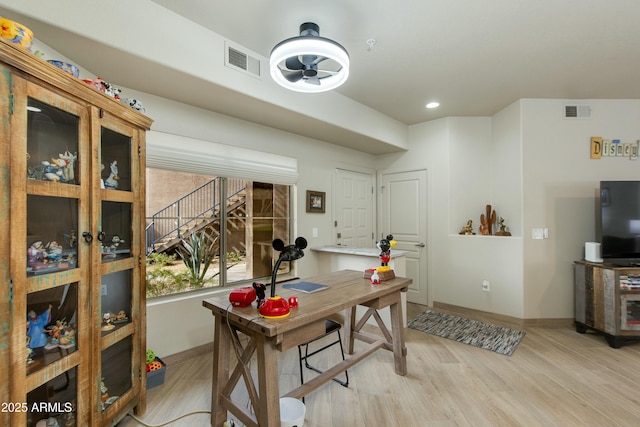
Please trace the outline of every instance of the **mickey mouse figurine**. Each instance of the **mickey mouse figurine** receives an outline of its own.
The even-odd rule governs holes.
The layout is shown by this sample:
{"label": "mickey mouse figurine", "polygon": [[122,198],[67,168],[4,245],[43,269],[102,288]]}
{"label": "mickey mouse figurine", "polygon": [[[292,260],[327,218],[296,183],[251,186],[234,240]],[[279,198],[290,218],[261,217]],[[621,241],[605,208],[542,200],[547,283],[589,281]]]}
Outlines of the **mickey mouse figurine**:
{"label": "mickey mouse figurine", "polygon": [[390,271],[389,262],[391,259],[390,253],[390,249],[396,246],[396,242],[393,238],[393,235],[389,234],[385,239],[381,239],[377,244],[377,247],[381,250],[379,257],[382,266],[377,269],[378,272]]}
{"label": "mickey mouse figurine", "polygon": [[254,282],[252,286],[256,292],[257,300],[257,306],[259,309],[265,299],[266,293],[266,285],[262,283]]}

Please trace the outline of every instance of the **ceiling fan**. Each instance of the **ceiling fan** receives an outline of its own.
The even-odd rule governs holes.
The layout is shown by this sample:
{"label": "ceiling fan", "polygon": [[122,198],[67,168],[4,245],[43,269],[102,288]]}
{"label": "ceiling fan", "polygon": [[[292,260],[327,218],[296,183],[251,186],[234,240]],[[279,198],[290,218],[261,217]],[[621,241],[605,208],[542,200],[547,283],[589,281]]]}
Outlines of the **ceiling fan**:
{"label": "ceiling fan", "polygon": [[346,81],[349,73],[349,56],[344,47],[332,40],[319,36],[319,28],[317,24],[308,22],[300,25],[300,36],[282,41],[273,48],[270,58],[270,65],[272,78],[281,85],[289,89],[302,92],[320,92],[334,89]]}

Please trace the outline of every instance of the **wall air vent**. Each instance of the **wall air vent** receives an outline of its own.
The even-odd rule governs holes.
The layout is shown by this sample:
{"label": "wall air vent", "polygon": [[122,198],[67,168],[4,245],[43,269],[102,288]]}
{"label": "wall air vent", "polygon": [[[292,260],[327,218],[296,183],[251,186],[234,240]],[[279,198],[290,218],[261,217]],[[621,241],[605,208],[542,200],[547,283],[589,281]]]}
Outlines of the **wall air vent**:
{"label": "wall air vent", "polygon": [[260,60],[257,58],[246,53],[246,49],[241,49],[236,46],[232,46],[228,43],[225,43],[225,65],[231,68],[256,77],[260,77]]}
{"label": "wall air vent", "polygon": [[588,105],[565,105],[564,110],[564,117],[567,119],[586,119],[591,117],[591,107]]}

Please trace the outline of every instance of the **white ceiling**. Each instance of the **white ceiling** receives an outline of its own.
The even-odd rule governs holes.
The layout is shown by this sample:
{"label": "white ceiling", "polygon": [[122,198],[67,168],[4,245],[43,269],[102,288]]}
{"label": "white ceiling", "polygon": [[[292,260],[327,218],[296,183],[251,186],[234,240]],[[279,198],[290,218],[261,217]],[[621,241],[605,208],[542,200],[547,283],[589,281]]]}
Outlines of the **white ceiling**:
{"label": "white ceiling", "polygon": [[[640,98],[640,1],[632,0],[353,0],[304,2],[299,0],[265,1],[261,0],[212,1],[207,0],[153,0],[157,3],[266,57],[277,42],[298,35],[299,24],[312,21],[319,25],[321,35],[341,43],[350,53],[352,66],[349,81],[337,91],[350,98],[407,124],[413,124],[447,116],[483,116],[492,115],[520,98]],[[430,100],[438,100],[442,104],[438,110],[428,111],[423,107]],[[369,51],[366,41],[372,37],[377,44]]]}
{"label": "white ceiling", "polygon": [[[301,22],[316,22],[320,27],[320,34],[344,45],[351,57],[350,79],[336,92],[408,125],[448,116],[491,116],[520,98],[595,99],[640,99],[640,21],[640,0],[331,0],[311,2],[296,0],[267,1],[263,0],[152,0],[157,3],[266,58],[277,42],[298,35]],[[385,152],[386,148],[372,141],[300,115],[291,121],[291,111],[281,111],[270,104],[268,114],[264,104],[246,95],[221,87],[203,91],[200,83],[172,68],[165,68],[46,23],[19,16],[45,42],[89,70],[99,70],[102,75],[121,85],[264,124],[355,148],[374,153]],[[427,111],[425,103],[438,100],[442,107]],[[376,39],[375,47],[369,49],[367,39]],[[225,100],[224,107],[212,100]]]}

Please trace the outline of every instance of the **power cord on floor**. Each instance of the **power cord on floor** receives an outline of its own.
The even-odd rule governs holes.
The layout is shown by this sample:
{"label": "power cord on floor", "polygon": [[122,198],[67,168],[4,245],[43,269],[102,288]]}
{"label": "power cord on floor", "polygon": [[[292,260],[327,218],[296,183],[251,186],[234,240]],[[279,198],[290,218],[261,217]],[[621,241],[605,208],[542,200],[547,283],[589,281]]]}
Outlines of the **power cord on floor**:
{"label": "power cord on floor", "polygon": [[[131,413],[126,414],[135,420],[142,425],[146,427],[160,427],[165,426],[188,416],[199,414],[211,414],[211,411],[202,410],[200,411],[195,411],[184,414],[176,418],[161,424],[148,424],[143,421]],[[225,427],[235,427],[235,422],[232,420],[228,420],[222,425]]]}

